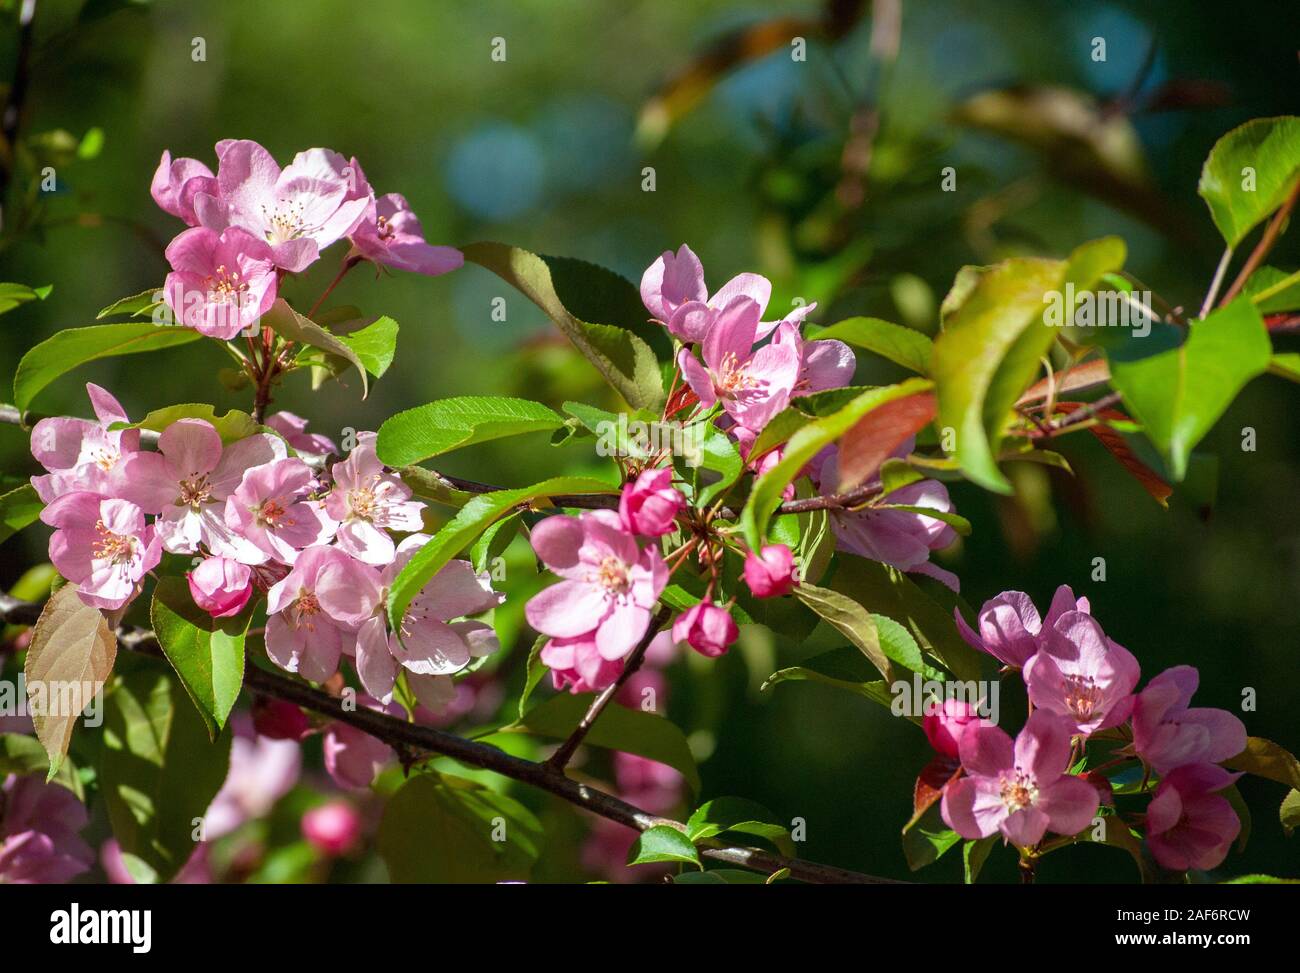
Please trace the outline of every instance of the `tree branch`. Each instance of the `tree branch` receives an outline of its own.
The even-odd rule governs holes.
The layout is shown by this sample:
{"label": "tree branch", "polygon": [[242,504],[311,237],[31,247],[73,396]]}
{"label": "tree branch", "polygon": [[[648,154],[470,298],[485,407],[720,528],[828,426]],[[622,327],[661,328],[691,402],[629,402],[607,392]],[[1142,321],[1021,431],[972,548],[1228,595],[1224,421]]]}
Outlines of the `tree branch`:
{"label": "tree branch", "polygon": [[614,682],[597,696],[571,734],[544,764],[557,772],[562,772],[604,709],[630,678],[642,665],[646,651],[670,616],[671,609],[663,605],[653,619],[642,638],[627,659],[623,669]]}
{"label": "tree branch", "polygon": [[1272,248],[1290,214],[1300,198],[1300,181],[1267,225],[1261,238],[1220,303],[1220,307],[1226,306],[1240,293],[1250,276],[1260,265]]}
{"label": "tree branch", "polygon": [[[525,760],[491,746],[361,707],[347,709],[341,700],[307,684],[258,666],[250,660],[246,668],[244,686],[354,727],[392,746],[423,754],[445,756],[474,767],[484,769],[545,791],[583,810],[639,831],[658,825],[684,830],[680,822],[651,814],[612,795],[570,778],[550,764]],[[757,849],[708,842],[700,844],[700,854],[709,859],[768,874],[787,869],[791,877],[810,883],[903,884],[886,879],[799,859],[791,859]],[[153,631],[124,626],[116,632],[122,648],[165,660]],[[42,606],[0,593],[0,621],[31,626],[39,617]]]}

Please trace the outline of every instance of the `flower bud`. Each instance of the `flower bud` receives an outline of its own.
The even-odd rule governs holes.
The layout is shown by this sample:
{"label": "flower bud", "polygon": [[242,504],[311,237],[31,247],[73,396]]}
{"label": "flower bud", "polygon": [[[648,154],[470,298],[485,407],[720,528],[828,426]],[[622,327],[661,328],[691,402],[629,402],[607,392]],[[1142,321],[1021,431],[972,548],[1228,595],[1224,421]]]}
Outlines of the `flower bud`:
{"label": "flower bud", "polygon": [[725,653],[730,645],[738,638],[739,630],[728,611],[707,600],[694,606],[681,615],[673,625],[672,634],[675,641],[687,643],[692,648],[708,657],[716,657]]}
{"label": "flower bud", "polygon": [[983,722],[975,708],[966,702],[954,699],[946,699],[941,703],[932,707],[923,718],[923,729],[933,749],[940,754],[952,758],[960,758],[959,748],[962,737],[969,729]]}
{"label": "flower bud", "polygon": [[202,561],[187,577],[192,597],[198,606],[215,618],[234,617],[245,607],[252,593],[252,572],[248,566],[228,558],[210,557]]}
{"label": "flower bud", "polygon": [[681,492],[671,486],[673,472],[668,467],[644,471],[635,481],[624,486],[619,507],[620,518],[626,530],[638,535],[655,537],[664,535],[672,531],[677,514],[686,507],[686,501]]}
{"label": "flower bud", "polygon": [[337,800],[308,810],[301,819],[301,831],[307,841],[324,854],[334,857],[346,854],[357,845],[361,836],[362,824],[360,815],[349,802]]}
{"label": "flower bud", "polygon": [[305,713],[297,706],[282,700],[261,696],[255,696],[252,705],[252,715],[254,728],[258,734],[269,739],[300,741],[311,733],[311,724]]}
{"label": "flower bud", "polygon": [[749,552],[746,557],[743,572],[744,580],[751,591],[758,599],[786,595],[792,591],[796,583],[794,559],[790,548],[783,544],[772,544],[762,548],[761,553]]}

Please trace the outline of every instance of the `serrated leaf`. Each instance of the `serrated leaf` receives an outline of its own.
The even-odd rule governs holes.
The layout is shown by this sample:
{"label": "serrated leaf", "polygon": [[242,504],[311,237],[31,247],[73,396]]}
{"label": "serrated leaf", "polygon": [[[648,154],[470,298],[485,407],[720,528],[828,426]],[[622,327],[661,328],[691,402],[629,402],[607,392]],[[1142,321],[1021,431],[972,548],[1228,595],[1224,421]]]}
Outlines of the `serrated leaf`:
{"label": "serrated leaf", "polygon": [[262,430],[248,413],[233,409],[218,415],[215,406],[204,403],[183,403],[152,411],[136,423],[114,423],[111,428],[118,429],[142,429],[161,432],[177,421],[183,419],[200,419],[212,425],[225,446]]}
{"label": "serrated leaf", "polygon": [[120,299],[99,311],[96,316],[96,320],[114,316],[151,317],[153,310],[162,304],[161,296],[163,292],[163,287],[155,287],[132,296]]}
{"label": "serrated leaf", "polygon": [[634,331],[634,322],[646,321],[634,286],[606,269],[565,258],[546,257],[500,243],[482,242],[463,247],[465,259],[491,270],[539,306],[632,408],[660,409],[664,399],[663,383],[658,361],[650,345]]}
{"label": "serrated leaf", "polygon": [[245,637],[250,616],[227,619],[214,619],[195,604],[186,580],[175,577],[162,577],[156,585],[151,610],[151,622],[158,641],[200,714],[212,739],[222,730],[242,687],[245,656]]}
{"label": "serrated leaf", "polygon": [[1215,224],[1229,246],[1235,248],[1253,228],[1279,208],[1293,190],[1300,175],[1300,119],[1291,115],[1252,120],[1230,131],[1216,142],[1204,164],[1197,191],[1206,202]]}
{"label": "serrated leaf", "polygon": [[368,377],[366,368],[356,351],[340,338],[310,319],[299,314],[282,298],[277,298],[273,305],[261,318],[260,323],[286,339],[316,348],[344,359],[355,367],[361,379],[363,400],[368,394]]}
{"label": "serrated leaf", "polygon": [[376,446],[379,457],[386,465],[397,467],[412,464],[469,445],[532,432],[550,431],[564,425],[564,418],[546,405],[524,399],[494,396],[464,396],[438,400],[394,415],[381,425]]}
{"label": "serrated leaf", "polygon": [[884,677],[887,682],[893,682],[894,672],[889,660],[897,662],[914,671],[920,671],[923,665],[919,650],[913,641],[910,652],[906,643],[882,641],[872,614],[850,598],[838,592],[804,583],[796,586],[795,593],[799,600],[825,620],[857,647]]}
{"label": "serrated leaf", "polygon": [[1275,742],[1259,737],[1248,737],[1246,749],[1239,755],[1223,762],[1227,768],[1246,772],[1282,783],[1294,789],[1300,789],[1300,761],[1288,750]]}
{"label": "serrated leaf", "polygon": [[116,637],[99,609],[85,604],[72,586],[65,586],[54,593],[46,603],[34,629],[24,668],[31,716],[37,736],[49,757],[49,779],[55,777],[66,754],[76,722],[84,708],[100,693],[113,668],[117,650]]}
{"label": "serrated leaf", "polygon": [[705,803],[694,812],[687,822],[687,836],[692,843],[728,832],[735,832],[761,837],[772,842],[786,857],[794,857],[795,849],[788,828],[766,807],[745,798],[723,797]]}
{"label": "serrated leaf", "polygon": [[198,340],[202,335],[191,329],[143,322],[110,324],[63,330],[30,349],[20,361],[14,380],[14,401],[19,411],[28,409],[37,394],[60,376],[87,362],[107,357],[147,352],[189,343]]}
{"label": "serrated leaf", "polygon": [[650,828],[640,834],[629,851],[627,862],[628,866],[643,864],[669,862],[684,862],[700,866],[700,859],[697,851],[689,838],[677,829],[664,825],[659,825]]}

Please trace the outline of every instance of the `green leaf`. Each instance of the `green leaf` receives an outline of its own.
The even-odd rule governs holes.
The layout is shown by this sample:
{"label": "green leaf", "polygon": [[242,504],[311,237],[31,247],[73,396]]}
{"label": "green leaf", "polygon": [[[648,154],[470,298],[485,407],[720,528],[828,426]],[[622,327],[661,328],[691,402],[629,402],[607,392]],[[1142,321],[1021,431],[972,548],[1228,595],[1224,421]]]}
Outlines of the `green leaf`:
{"label": "green leaf", "polygon": [[123,298],[104,308],[96,314],[96,320],[101,320],[107,317],[119,316],[142,317],[152,317],[153,310],[163,304],[161,297],[164,290],[160,287],[155,287],[132,296]]}
{"label": "green leaf", "polygon": [[394,415],[381,425],[376,446],[379,457],[388,466],[405,466],[469,445],[532,432],[550,431],[564,425],[564,418],[546,405],[523,399],[492,396],[464,396],[438,400]]}
{"label": "green leaf", "polygon": [[695,499],[695,506],[704,507],[731,488],[742,474],[744,465],[736,444],[726,433],[711,425],[705,433],[699,456],[699,487]]}
{"label": "green leaf", "polygon": [[888,682],[873,678],[875,673],[861,652],[854,646],[845,646],[828,652],[822,653],[804,661],[801,665],[779,670],[768,677],[760,688],[764,690],[786,681],[811,681],[841,689],[874,701],[887,708],[892,706],[893,699]]}
{"label": "green leaf", "polygon": [[845,594],[870,610],[905,625],[922,649],[936,659],[959,680],[980,680],[984,656],[965,642],[958,633],[950,607],[942,605],[903,572],[882,563],[861,558],[842,558],[830,582],[831,587]]}
{"label": "green leaf", "polygon": [[485,883],[527,880],[544,842],[544,830],[534,814],[517,801],[464,778],[422,772],[411,777],[387,802],[377,837],[378,850],[387,865],[393,883]]}
{"label": "green leaf", "polygon": [[271,308],[262,317],[260,323],[286,339],[316,348],[344,359],[355,367],[361,379],[363,400],[368,394],[368,378],[366,368],[356,351],[343,340],[308,318],[299,314],[282,298],[277,298]]}
{"label": "green leaf", "polygon": [[557,494],[578,494],[617,493],[617,488],[608,483],[591,478],[573,477],[560,477],[546,480],[527,487],[478,495],[464,505],[453,519],[446,524],[424,545],[420,548],[401,571],[390,587],[388,599],[388,614],[393,630],[400,630],[405,612],[411,601],[431,578],[449,561],[472,543],[487,527],[519,505]]}
{"label": "green leaf", "polygon": [[[1059,299],[1073,283],[1076,299],[1092,288],[1101,276],[1122,266],[1126,249],[1119,238],[1107,237],[1078,247],[1065,262],[1026,257],[1007,260],[980,274],[947,319],[943,332],[935,342],[930,365],[939,400],[938,427],[953,429],[956,436],[956,455],[969,478],[987,489],[1009,494],[1012,487],[997,468],[996,453],[1013,417],[1012,407],[1031,382],[1060,331],[1049,323],[1046,313],[1054,295]],[[1065,310],[1065,321],[1073,318],[1073,307]]]}
{"label": "green leaf", "polygon": [[227,777],[231,735],[223,734],[213,743],[195,708],[181,699],[170,675],[162,669],[148,666],[120,677],[106,695],[99,781],[113,832],[124,854],[136,857],[151,869],[161,883],[169,880],[196,849],[195,829]]}
{"label": "green leaf", "polygon": [[37,521],[44,506],[34,488],[29,483],[0,495],[0,543],[19,531]]}
{"label": "green leaf", "polygon": [[958,834],[952,830],[943,822],[938,800],[921,814],[908,822],[902,833],[903,850],[910,870],[915,871],[932,863],[962,840]]}
{"label": "green leaf", "polygon": [[212,424],[225,446],[263,430],[248,413],[232,409],[218,416],[214,406],[206,403],[186,403],[171,406],[149,412],[144,418],[134,423],[115,423],[112,428],[134,428],[161,432],[177,421],[183,419],[200,419]]}
{"label": "green leaf", "polygon": [[60,768],[53,776],[49,774],[50,763],[44,748],[37,738],[23,734],[9,733],[0,735],[0,780],[10,773],[19,775],[38,774],[65,786],[84,801],[84,789],[76,768],[70,759],[64,759]]}
{"label": "green leaf", "polygon": [[687,822],[687,835],[692,843],[715,837],[725,832],[734,832],[752,835],[771,841],[786,857],[795,857],[795,849],[788,828],[777,819],[776,815],[762,805],[744,798],[724,797],[707,802],[695,811]]}
{"label": "green leaf", "polygon": [[106,357],[147,352],[189,343],[198,340],[202,335],[189,328],[156,325],[150,322],[109,324],[63,330],[30,349],[20,361],[14,380],[14,401],[19,410],[27,410],[38,393],[60,376],[87,362]]}
{"label": "green leaf", "polygon": [[1198,186],[1198,192],[1208,205],[1215,224],[1229,246],[1235,248],[1252,228],[1267,218],[1284,203],[1300,176],[1300,119],[1290,115],[1252,120],[1230,131],[1215,144],[1205,162]]}
{"label": "green leaf", "polygon": [[52,290],[52,285],[46,285],[35,288],[20,283],[0,283],[0,315],[24,303],[46,299]]}
{"label": "green leaf", "polygon": [[529,653],[526,665],[526,674],[525,683],[518,704],[518,717],[521,721],[525,717],[526,705],[535,690],[550,669],[540,658],[542,648],[550,641],[548,636],[540,635],[534,643]]}
{"label": "green leaf", "polygon": [[894,673],[890,663],[891,659],[914,671],[920,671],[923,667],[920,651],[913,640],[910,647],[897,641],[882,640],[875,620],[869,612],[859,604],[841,593],[804,583],[797,586],[794,592],[800,601],[824,619],[856,646],[890,683],[894,680]]}
{"label": "green leaf", "polygon": [[1293,788],[1286,795],[1279,809],[1279,816],[1284,831],[1289,838],[1295,830],[1300,827],[1300,790]]}
{"label": "green leaf", "polygon": [[[682,730],[664,717],[610,702],[592,725],[584,740],[584,744],[633,754],[665,764],[682,773],[693,792],[698,793],[701,783],[696,762]],[[594,698],[594,694],[559,694],[546,700],[526,713],[519,722],[506,728],[513,732],[524,732],[543,737],[562,740],[568,737],[584,716]]]}
{"label": "green leaf", "polygon": [[113,668],[117,650],[117,639],[100,610],[84,604],[73,586],[67,585],[56,591],[46,603],[34,628],[24,667],[31,716],[37,736],[49,757],[49,779],[56,775],[66,754],[76,722],[84,708],[100,693]]}
{"label": "green leaf", "polygon": [[1249,874],[1251,875],[1239,876],[1225,881],[1221,884],[1239,884],[1243,885],[1264,884],[1300,884],[1300,880],[1276,877],[1264,874]]}
{"label": "green leaf", "polygon": [[820,450],[842,436],[874,409],[886,403],[931,389],[932,385],[928,380],[916,378],[896,384],[862,392],[837,411],[809,422],[797,430],[788,440],[781,460],[756,480],[741,517],[741,524],[750,547],[756,550],[761,548],[770,517],[780,505],[784,489]]}
{"label": "green leaf", "polygon": [[1300,761],[1287,749],[1267,739],[1258,737],[1248,737],[1246,750],[1234,758],[1224,761],[1224,765],[1232,769],[1246,772],[1282,783],[1294,789],[1300,789]]}
{"label": "green leaf", "polygon": [[973,841],[969,840],[963,841],[963,865],[964,883],[974,885],[989,854],[999,839],[997,835]]}
{"label": "green leaf", "polygon": [[382,377],[394,359],[399,328],[398,323],[390,317],[382,316],[362,328],[345,334],[338,335],[338,340],[351,349],[366,371],[377,378]]}
{"label": "green leaf", "polygon": [[194,603],[185,578],[161,577],[155,588],[151,611],[152,626],[161,646],[198,710],[212,739],[222,730],[242,687],[244,673],[245,639],[250,615],[240,618],[214,619]]}
{"label": "green leaf", "polygon": [[658,361],[650,345],[635,333],[633,322],[646,320],[632,284],[601,267],[563,258],[546,257],[500,243],[482,242],[463,247],[466,261],[478,264],[499,275],[545,312],[578,349],[633,408],[660,409],[664,399],[663,381]]}
{"label": "green leaf", "polygon": [[1241,292],[1255,303],[1261,314],[1266,314],[1290,311],[1300,309],[1300,271],[1288,274],[1272,266],[1262,266],[1250,276]]}
{"label": "green leaf", "polygon": [[1177,481],[1185,477],[1190,450],[1202,439],[1249,380],[1264,372],[1270,366],[1271,347],[1267,331],[1257,308],[1246,298],[1240,298],[1191,325],[1183,345],[1134,361],[1110,360],[1112,384],[1122,393],[1126,407],[1144,427],[1147,435],[1168,461],[1170,472]]}
{"label": "green leaf", "polygon": [[919,331],[877,318],[865,317],[853,317],[819,330],[809,336],[814,340],[836,339],[863,348],[922,375],[927,375],[933,342],[928,336]]}
{"label": "green leaf", "polygon": [[689,871],[672,877],[672,884],[677,885],[685,884],[690,885],[759,885],[768,884],[770,878],[786,877],[779,872],[770,877],[754,872],[737,869],[720,868],[706,871]]}
{"label": "green leaf", "polygon": [[629,851],[627,862],[629,866],[649,863],[672,862],[683,862],[701,866],[698,853],[690,839],[680,831],[666,825],[659,825],[650,828],[640,834]]}

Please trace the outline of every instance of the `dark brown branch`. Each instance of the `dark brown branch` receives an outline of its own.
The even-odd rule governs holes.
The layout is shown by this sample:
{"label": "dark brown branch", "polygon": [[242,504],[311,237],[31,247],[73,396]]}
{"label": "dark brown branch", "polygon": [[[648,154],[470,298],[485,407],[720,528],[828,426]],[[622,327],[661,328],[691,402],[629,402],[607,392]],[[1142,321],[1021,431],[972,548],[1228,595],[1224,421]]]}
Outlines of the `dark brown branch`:
{"label": "dark brown branch", "polygon": [[623,670],[611,685],[605,689],[595,698],[582,718],[571,734],[545,763],[554,771],[562,772],[604,709],[623,687],[627,681],[642,665],[646,651],[670,616],[672,610],[665,605],[656,614],[646,632],[626,660]]}
{"label": "dark brown branch", "polygon": [[1059,417],[1048,423],[1037,438],[1050,438],[1067,429],[1095,417],[1100,413],[1118,404],[1122,399],[1122,395],[1118,392],[1112,392]]}
{"label": "dark brown branch", "polygon": [[[491,746],[361,707],[346,708],[342,700],[304,683],[259,667],[249,660],[243,684],[252,691],[271,696],[355,727],[395,748],[418,755],[441,755],[536,787],[588,812],[640,831],[658,825],[684,830],[682,823],[648,813],[616,797],[571,778],[548,764],[525,760]],[[790,859],[753,848],[728,846],[718,842],[703,842],[698,850],[705,858],[769,874],[786,869],[794,879],[814,883],[899,884],[886,879],[798,859]],[[30,625],[39,617],[42,606],[13,598],[0,591],[0,622]],[[152,631],[125,626],[117,631],[122,648],[161,659],[165,659]]]}

